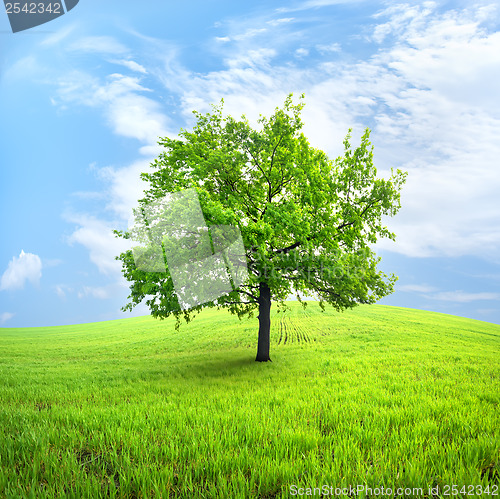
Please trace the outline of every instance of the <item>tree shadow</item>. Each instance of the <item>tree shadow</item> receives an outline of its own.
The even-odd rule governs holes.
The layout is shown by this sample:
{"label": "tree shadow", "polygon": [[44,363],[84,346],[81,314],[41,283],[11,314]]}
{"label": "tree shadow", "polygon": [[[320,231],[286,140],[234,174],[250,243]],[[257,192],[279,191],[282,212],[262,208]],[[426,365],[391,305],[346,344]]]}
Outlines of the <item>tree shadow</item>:
{"label": "tree shadow", "polygon": [[200,359],[199,361],[186,363],[185,367],[179,366],[175,372],[185,378],[220,378],[237,375],[243,372],[251,372],[257,369],[262,363],[256,362],[254,354],[249,354],[232,359],[227,359],[227,357],[213,358],[209,358],[207,354],[207,360]]}

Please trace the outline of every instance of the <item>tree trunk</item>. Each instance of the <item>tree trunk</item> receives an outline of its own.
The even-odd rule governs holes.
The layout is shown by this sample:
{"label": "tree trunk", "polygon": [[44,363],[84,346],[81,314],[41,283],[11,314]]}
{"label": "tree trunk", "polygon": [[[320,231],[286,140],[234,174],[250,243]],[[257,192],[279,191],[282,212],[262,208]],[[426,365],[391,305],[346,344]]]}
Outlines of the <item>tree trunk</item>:
{"label": "tree trunk", "polygon": [[259,285],[259,317],[258,349],[257,354],[256,361],[263,362],[271,361],[269,356],[270,346],[270,318],[271,298],[270,289],[267,283],[261,282]]}

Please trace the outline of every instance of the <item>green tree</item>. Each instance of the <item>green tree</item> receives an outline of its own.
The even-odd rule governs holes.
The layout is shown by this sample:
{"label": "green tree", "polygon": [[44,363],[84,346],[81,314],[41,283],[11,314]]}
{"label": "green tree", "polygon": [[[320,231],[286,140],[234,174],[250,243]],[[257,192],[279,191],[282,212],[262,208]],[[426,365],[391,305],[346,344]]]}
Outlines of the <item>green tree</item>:
{"label": "green tree", "polygon": [[[327,302],[339,311],[361,304],[371,304],[392,292],[397,276],[385,274],[376,267],[380,260],[370,247],[379,237],[396,238],[383,224],[382,217],[395,215],[400,207],[400,193],[407,172],[392,171],[389,179],[378,178],[367,128],[358,147],[351,149],[350,131],[344,141],[344,154],[333,161],[322,151],[311,146],[301,130],[303,125],[300,116],[304,103],[293,104],[291,93],[270,118],[260,117],[258,129],[253,129],[244,116],[239,120],[223,115],[223,101],[206,114],[194,112],[197,121],[192,131],[181,129],[177,139],[161,138],[158,143],[165,148],[151,166],[152,170],[140,176],[150,184],[137,210],[171,193],[195,187],[207,226],[230,225],[239,228],[244,245],[249,277],[244,283],[224,296],[185,311],[179,306],[170,272],[147,272],[138,268],[130,250],[116,257],[123,262],[123,274],[131,284],[130,301],[122,310],[130,310],[145,299],[154,317],[164,318],[173,313],[178,329],[182,316],[187,322],[204,307],[224,307],[241,318],[258,310],[259,323],[257,361],[270,361],[270,311],[272,301],[285,308],[284,300],[292,293],[318,297],[322,310]],[[114,231],[119,237],[131,238],[130,232]]]}

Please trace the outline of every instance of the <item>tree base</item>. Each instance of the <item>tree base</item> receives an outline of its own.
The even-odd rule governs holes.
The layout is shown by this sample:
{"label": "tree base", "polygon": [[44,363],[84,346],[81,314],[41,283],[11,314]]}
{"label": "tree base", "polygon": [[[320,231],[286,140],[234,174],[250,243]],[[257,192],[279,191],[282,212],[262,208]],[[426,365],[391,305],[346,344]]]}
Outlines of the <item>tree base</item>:
{"label": "tree base", "polygon": [[255,360],[257,362],[272,362],[272,361],[269,357],[265,358],[266,357],[259,358],[259,356],[257,356]]}

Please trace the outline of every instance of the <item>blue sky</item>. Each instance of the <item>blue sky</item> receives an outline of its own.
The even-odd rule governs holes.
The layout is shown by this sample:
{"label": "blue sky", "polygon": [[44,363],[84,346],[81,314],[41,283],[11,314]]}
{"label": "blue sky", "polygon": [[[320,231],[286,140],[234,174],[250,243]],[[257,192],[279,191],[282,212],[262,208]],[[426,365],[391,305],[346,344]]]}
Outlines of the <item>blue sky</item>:
{"label": "blue sky", "polygon": [[[392,166],[410,172],[402,197],[402,211],[386,223],[398,235],[397,242],[381,241],[377,246],[384,270],[400,276],[395,292],[380,303],[437,311],[500,323],[500,43],[500,2],[417,2],[405,3],[329,0],[266,1],[114,2],[82,0],[71,12],[43,26],[12,34],[5,11],[0,13],[0,327],[58,325],[105,320],[128,316],[119,310],[126,302],[128,287],[114,258],[125,246],[110,233],[115,228],[125,229],[133,206],[145,187],[138,177],[158,153],[157,136],[176,136],[180,128],[193,126],[192,110],[205,111],[224,97],[226,113],[238,117],[244,114],[254,123],[259,113],[269,115],[288,93],[305,94],[304,131],[311,143],[335,157],[342,153],[342,141],[350,127],[356,145],[365,127],[371,127],[375,162],[381,176],[386,176]],[[148,314],[147,308],[139,306],[132,315]]]}

